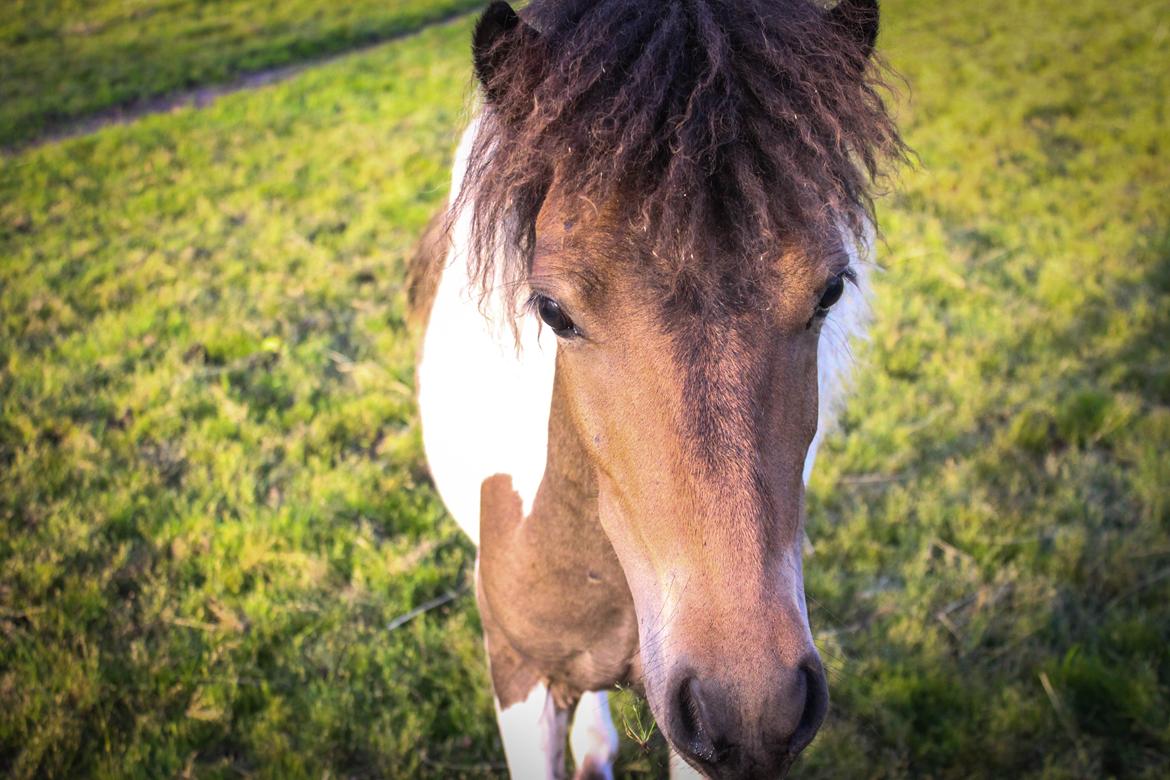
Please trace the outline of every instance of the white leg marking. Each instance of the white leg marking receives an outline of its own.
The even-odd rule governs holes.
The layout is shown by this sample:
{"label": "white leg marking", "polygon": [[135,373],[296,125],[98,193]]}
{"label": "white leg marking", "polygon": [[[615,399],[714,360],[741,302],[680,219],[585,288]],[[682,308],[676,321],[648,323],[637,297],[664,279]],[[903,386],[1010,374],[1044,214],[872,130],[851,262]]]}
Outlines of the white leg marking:
{"label": "white leg marking", "polygon": [[543,780],[562,777],[564,770],[564,747],[568,721],[568,711],[557,709],[547,687],[539,682],[524,700],[502,710],[496,702],[497,718],[510,774],[514,780]]}
{"label": "white leg marking", "polygon": [[670,776],[671,780],[702,780],[703,775],[686,762],[675,750],[670,749]]}
{"label": "white leg marking", "polygon": [[569,740],[575,766],[579,769],[585,765],[586,759],[592,759],[592,766],[610,780],[613,778],[613,762],[617,755],[619,745],[617,732],[613,723],[606,691],[584,693],[575,709]]}

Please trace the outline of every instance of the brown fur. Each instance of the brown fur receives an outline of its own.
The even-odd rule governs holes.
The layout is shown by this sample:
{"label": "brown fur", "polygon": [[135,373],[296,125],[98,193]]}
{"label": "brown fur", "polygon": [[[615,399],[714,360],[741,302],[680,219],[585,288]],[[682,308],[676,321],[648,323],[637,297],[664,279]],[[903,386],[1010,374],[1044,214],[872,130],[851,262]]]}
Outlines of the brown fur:
{"label": "brown fur", "polygon": [[[493,476],[482,485],[477,591],[496,694],[503,708],[518,702],[543,680],[563,713],[585,692],[624,682],[643,687],[664,734],[697,768],[720,777],[773,777],[783,772],[816,731],[827,707],[824,677],[804,616],[800,546],[803,505],[802,465],[817,424],[818,301],[827,284],[845,270],[845,242],[859,239],[881,163],[905,151],[878,93],[880,70],[867,59],[876,28],[875,8],[861,3],[833,16],[805,0],[538,0],[526,11],[531,28],[497,8],[484,15],[492,34],[476,37],[476,57],[488,102],[456,212],[473,202],[471,271],[486,294],[499,284],[556,300],[579,330],[558,346],[546,472],[528,517],[507,473]],[[411,278],[411,301],[426,318],[444,244],[434,223]]]}
{"label": "brown fur", "polygon": [[421,330],[428,321],[450,242],[449,234],[446,228],[446,206],[435,213],[428,222],[413,254],[408,263],[406,273],[407,311],[408,320],[411,325]]}
{"label": "brown fur", "polygon": [[[789,688],[813,648],[805,643],[791,590],[798,586],[802,504],[801,465],[816,424],[815,354],[818,332],[804,328],[817,293],[832,265],[793,252],[777,258],[771,289],[779,301],[771,310],[699,317],[684,336],[663,330],[646,302],[654,283],[631,273],[597,237],[614,235],[612,226],[586,219],[566,231],[555,193],[542,213],[531,285],[556,297],[579,320],[588,337],[563,344],[559,352],[550,422],[549,463],[530,516],[524,517],[506,474],[484,484],[480,532],[479,597],[496,693],[503,707],[523,699],[536,680],[546,681],[560,705],[570,708],[582,692],[624,683],[644,689],[668,734],[680,662],[700,678],[726,687],[726,697],[745,705],[729,724],[745,756],[759,755],[771,740],[781,739],[801,715],[788,700],[767,692]],[[743,759],[736,776],[776,773],[782,765]],[[587,283],[582,281],[579,239],[592,250]]]}

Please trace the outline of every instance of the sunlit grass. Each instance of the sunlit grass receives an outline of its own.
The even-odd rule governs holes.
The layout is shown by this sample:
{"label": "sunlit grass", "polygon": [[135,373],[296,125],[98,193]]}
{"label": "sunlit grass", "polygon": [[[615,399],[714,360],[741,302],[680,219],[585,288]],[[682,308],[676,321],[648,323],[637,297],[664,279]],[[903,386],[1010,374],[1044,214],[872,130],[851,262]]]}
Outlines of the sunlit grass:
{"label": "sunlit grass", "polygon": [[1170,180],[1166,155],[1168,72],[1157,63],[1170,26],[1158,3],[1135,3],[1120,13],[1106,3],[1064,4],[1034,0],[993,11],[982,4],[886,3],[885,51],[910,86],[901,121],[923,164],[903,177],[883,210],[884,246],[872,344],[857,350],[861,373],[840,434],[826,447],[810,493],[810,532],[816,551],[806,564],[812,612],[831,672],[832,716],[803,766],[807,775],[1094,776],[1160,776],[1170,767],[1170,655],[1165,650],[1170,634],[1170,354],[1170,213],[1162,194]]}
{"label": "sunlit grass", "polygon": [[[12,776],[498,776],[502,767],[474,602],[468,594],[400,625],[395,619],[467,582],[474,554],[444,513],[425,476],[413,398],[413,342],[403,320],[402,263],[427,218],[446,196],[449,159],[468,97],[468,19],[197,110],[156,117],[0,160],[0,767]],[[880,208],[884,237],[871,343],[857,346],[857,392],[822,455],[810,489],[807,579],[813,626],[831,674],[831,717],[796,771],[811,777],[1166,776],[1170,749],[1170,277],[1165,48],[1170,23],[1154,1],[1128,6],[1031,0],[994,11],[982,5],[888,0],[880,45],[911,88],[899,102],[901,121],[923,164],[905,173]],[[659,776],[666,764],[662,740],[629,692],[614,700],[625,776]]]}
{"label": "sunlit grass", "polygon": [[325,770],[384,775],[423,772],[430,762],[494,765],[497,745],[473,599],[468,596],[390,631],[394,618],[466,581],[473,553],[439,508],[421,462],[412,395],[413,351],[402,313],[402,259],[445,194],[450,154],[469,90],[464,53],[470,24],[463,22],[308,74],[278,87],[225,98],[209,110],[161,116],[5,161],[0,168],[1,397],[3,661],[0,763],[19,776],[225,774],[258,771],[274,776],[319,775]]}
{"label": "sunlit grass", "polygon": [[30,140],[41,132],[100,109],[121,106],[181,89],[219,83],[237,75],[300,61],[417,29],[430,22],[481,5],[477,0],[347,0],[341,3],[318,0],[283,0],[274,3],[249,0],[86,0],[6,0],[0,6],[0,147]]}

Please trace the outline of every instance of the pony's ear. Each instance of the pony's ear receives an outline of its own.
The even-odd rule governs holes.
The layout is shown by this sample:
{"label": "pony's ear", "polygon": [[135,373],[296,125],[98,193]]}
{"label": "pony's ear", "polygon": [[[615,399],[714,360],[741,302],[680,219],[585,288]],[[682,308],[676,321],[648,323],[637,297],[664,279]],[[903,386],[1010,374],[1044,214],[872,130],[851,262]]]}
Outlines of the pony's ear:
{"label": "pony's ear", "polygon": [[866,57],[872,53],[877,39],[879,24],[879,0],[840,0],[840,2],[827,12],[827,19],[833,25],[838,27],[857,43]]}
{"label": "pony's ear", "polygon": [[498,98],[502,93],[501,85],[495,83],[498,72],[505,60],[516,48],[531,45],[539,35],[534,28],[524,23],[508,3],[498,0],[489,5],[477,22],[473,35],[472,48],[475,73],[483,88],[489,102]]}

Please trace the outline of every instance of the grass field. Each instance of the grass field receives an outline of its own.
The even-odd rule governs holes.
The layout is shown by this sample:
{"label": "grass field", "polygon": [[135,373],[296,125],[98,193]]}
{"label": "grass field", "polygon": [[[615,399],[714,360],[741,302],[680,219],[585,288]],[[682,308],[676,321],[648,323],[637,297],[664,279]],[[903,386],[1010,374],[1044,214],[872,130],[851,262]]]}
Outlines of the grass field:
{"label": "grass field", "polygon": [[5,0],[0,9],[0,148],[27,141],[40,132],[101,109],[124,106],[177,90],[222,82],[234,76],[334,52],[417,29],[424,24],[476,6],[477,0],[347,0],[343,3],[312,0],[82,0]]}
{"label": "grass field", "polygon": [[[499,776],[502,765],[473,599],[466,591],[474,553],[445,515],[426,479],[412,394],[412,341],[403,321],[403,259],[445,191],[450,154],[469,97],[468,18],[305,72],[282,84],[0,159],[0,771],[14,777]],[[880,208],[884,237],[872,342],[857,346],[858,389],[810,485],[807,583],[814,630],[830,669],[832,708],[826,727],[795,770],[800,777],[1165,777],[1170,771],[1170,229],[1165,2],[1027,0],[1000,8],[926,0],[886,0],[881,49],[907,80],[898,115],[922,165],[905,173]],[[627,738],[619,772],[634,777],[661,775],[664,748],[633,699],[623,693],[614,707]],[[453,591],[454,601],[400,624],[411,608]]]}

